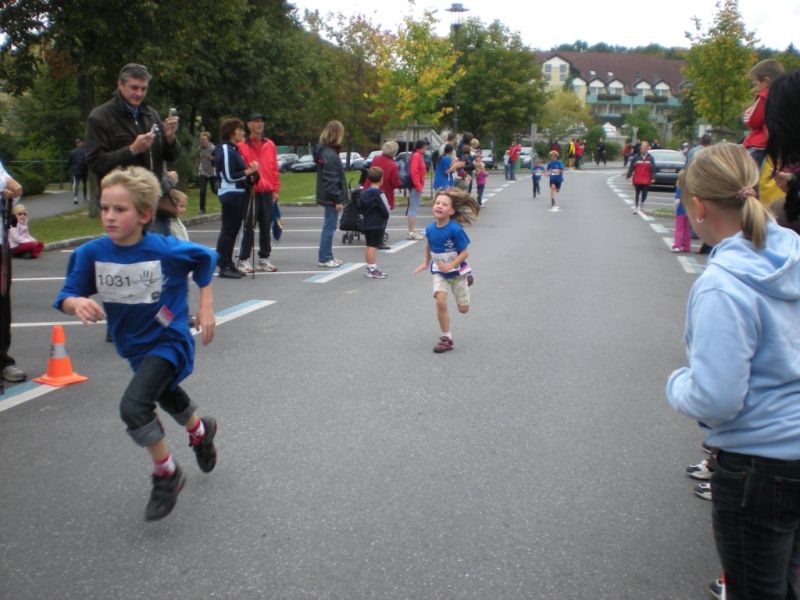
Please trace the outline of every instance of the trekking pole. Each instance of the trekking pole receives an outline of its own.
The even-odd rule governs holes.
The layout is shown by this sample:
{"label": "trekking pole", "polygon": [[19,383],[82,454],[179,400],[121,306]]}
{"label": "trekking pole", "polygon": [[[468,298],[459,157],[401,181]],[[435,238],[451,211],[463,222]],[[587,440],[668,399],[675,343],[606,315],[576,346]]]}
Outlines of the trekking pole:
{"label": "trekking pole", "polygon": [[251,186],[249,203],[247,215],[247,226],[252,244],[251,253],[251,266],[253,270],[251,275],[252,279],[255,279],[255,268],[256,264],[255,259],[256,252],[255,245],[255,222],[256,218],[255,213],[255,195],[254,186]]}

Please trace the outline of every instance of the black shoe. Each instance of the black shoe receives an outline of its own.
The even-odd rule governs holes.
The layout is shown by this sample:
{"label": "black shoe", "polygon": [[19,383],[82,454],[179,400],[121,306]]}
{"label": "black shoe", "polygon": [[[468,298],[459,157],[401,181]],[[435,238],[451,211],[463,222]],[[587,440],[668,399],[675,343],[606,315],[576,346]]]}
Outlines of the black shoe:
{"label": "black shoe", "polygon": [[199,444],[195,445],[190,444],[195,453],[199,468],[205,473],[209,473],[214,469],[217,459],[217,452],[213,441],[217,431],[217,423],[215,419],[211,417],[203,417],[201,420],[205,429],[205,435],[203,439]]}
{"label": "black shoe", "polygon": [[379,250],[386,250],[391,249],[391,246],[383,243],[381,243],[378,247]]}
{"label": "black shoe", "polygon": [[167,516],[173,509],[177,501],[177,497],[185,483],[185,475],[180,467],[176,464],[176,470],[171,476],[163,477],[152,476],[153,486],[150,499],[146,507],[145,517],[149,521],[158,520]]}
{"label": "black shoe", "polygon": [[232,267],[226,267],[219,270],[219,277],[222,278],[237,279],[241,279],[243,275],[237,270]]}

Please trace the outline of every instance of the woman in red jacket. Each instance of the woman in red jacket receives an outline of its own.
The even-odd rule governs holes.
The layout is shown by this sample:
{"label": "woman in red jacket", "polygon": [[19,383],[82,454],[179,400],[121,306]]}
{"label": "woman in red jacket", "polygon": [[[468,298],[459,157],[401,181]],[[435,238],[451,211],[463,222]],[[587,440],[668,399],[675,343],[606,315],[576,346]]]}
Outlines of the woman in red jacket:
{"label": "woman in red jacket", "polygon": [[394,159],[398,151],[398,143],[390,140],[385,142],[382,147],[382,154],[374,158],[370,166],[380,168],[383,172],[383,182],[379,188],[385,193],[389,203],[390,209],[394,208],[394,191],[402,186],[399,175],[399,169],[398,165]]}

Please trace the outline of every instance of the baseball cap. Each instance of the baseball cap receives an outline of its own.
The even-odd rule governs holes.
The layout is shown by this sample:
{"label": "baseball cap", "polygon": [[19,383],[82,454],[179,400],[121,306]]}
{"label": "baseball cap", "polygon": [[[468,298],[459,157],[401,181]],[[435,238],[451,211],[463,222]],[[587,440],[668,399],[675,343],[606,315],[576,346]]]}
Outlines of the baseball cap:
{"label": "baseball cap", "polygon": [[265,117],[260,113],[256,112],[251,114],[250,114],[247,119],[248,122],[258,120],[260,119],[265,121]]}

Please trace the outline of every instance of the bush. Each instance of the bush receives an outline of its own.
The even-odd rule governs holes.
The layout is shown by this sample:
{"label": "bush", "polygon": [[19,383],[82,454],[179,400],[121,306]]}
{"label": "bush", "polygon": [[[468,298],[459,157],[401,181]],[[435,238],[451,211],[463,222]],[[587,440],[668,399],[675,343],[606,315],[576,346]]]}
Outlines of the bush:
{"label": "bush", "polygon": [[14,169],[14,178],[23,186],[23,194],[26,196],[40,194],[45,191],[47,183],[44,177],[37,172],[31,169],[21,168]]}

